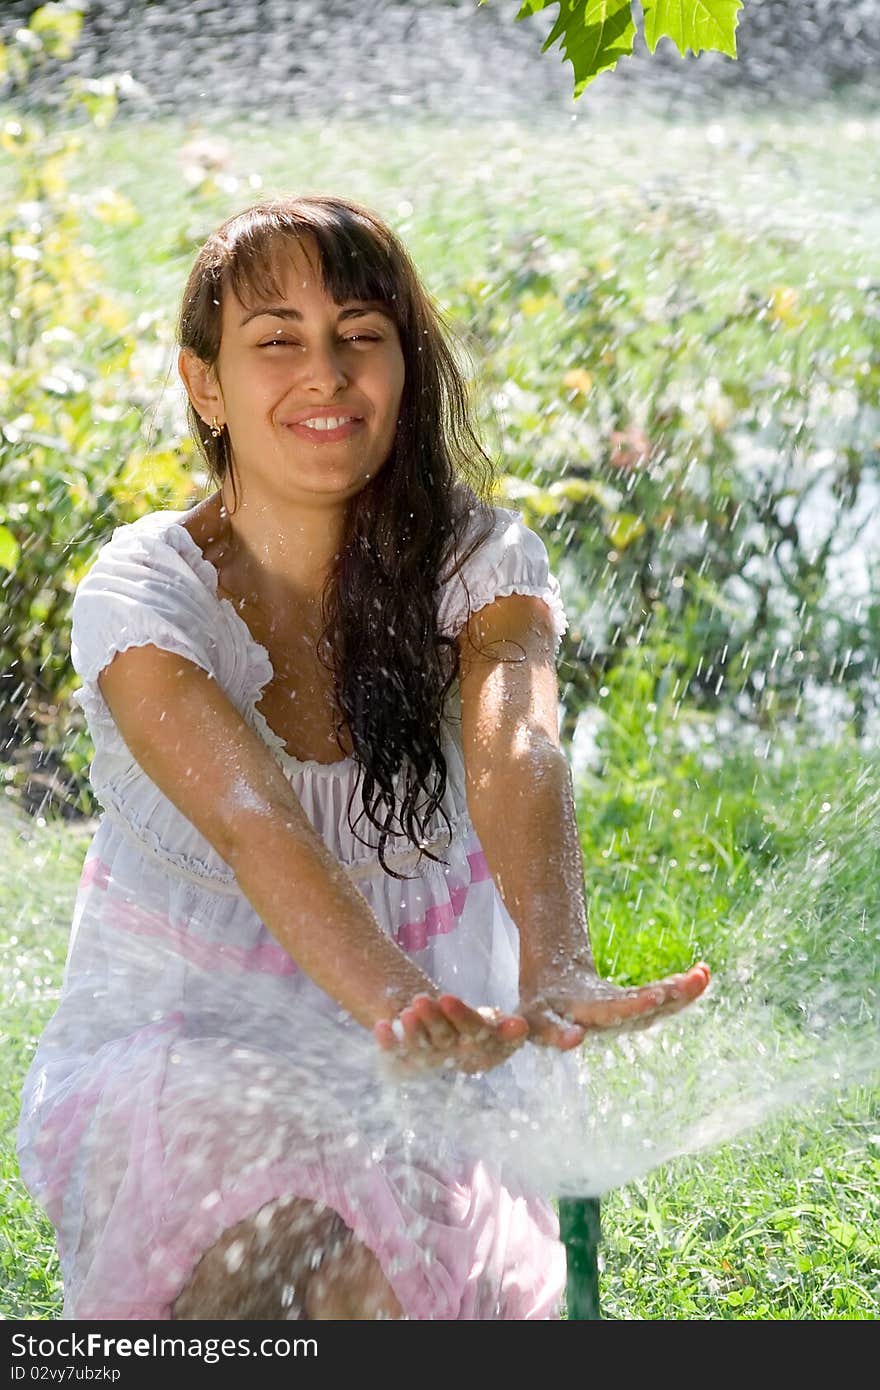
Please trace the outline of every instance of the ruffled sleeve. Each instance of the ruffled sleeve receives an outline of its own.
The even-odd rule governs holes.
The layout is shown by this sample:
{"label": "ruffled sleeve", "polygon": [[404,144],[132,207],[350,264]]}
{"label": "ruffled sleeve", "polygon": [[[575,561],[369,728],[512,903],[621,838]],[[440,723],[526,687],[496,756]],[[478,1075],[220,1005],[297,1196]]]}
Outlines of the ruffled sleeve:
{"label": "ruffled sleeve", "polygon": [[[470,614],[497,598],[514,592],[535,595],[544,600],[552,616],[556,654],[568,624],[558,580],[551,571],[547,549],[541,537],[524,523],[520,512],[495,505],[495,523],[489,535],[464,563],[458,573],[453,575],[442,585],[438,605],[438,622],[441,633],[455,637],[465,625]],[[464,554],[472,543],[466,534],[462,550]]]}
{"label": "ruffled sleeve", "polygon": [[95,751],[88,778],[112,830],[124,836],[111,851],[109,837],[103,849],[117,867],[133,845],[138,848],[137,873],[143,872],[143,893],[159,891],[148,875],[158,865],[163,886],[171,874],[225,894],[238,894],[234,874],[211,843],[148,776],[131,753],[99,688],[98,675],[116,654],[129,648],[151,644],[190,660],[217,681],[229,698],[229,643],[217,597],[177,548],[166,514],[157,511],[116,529],[76,589],[71,612],[71,660],[83,684],[70,698],[84,710]]}
{"label": "ruffled sleeve", "polygon": [[216,643],[211,631],[210,598],[204,585],[172,546],[162,544],[159,538],[132,525],[119,528],[100,550],[91,568],[78,585],[71,609],[71,661],[83,684],[71,698],[85,710],[93,737],[106,731],[109,712],[97,682],[98,675],[118,652],[150,643],[188,659],[216,678]]}

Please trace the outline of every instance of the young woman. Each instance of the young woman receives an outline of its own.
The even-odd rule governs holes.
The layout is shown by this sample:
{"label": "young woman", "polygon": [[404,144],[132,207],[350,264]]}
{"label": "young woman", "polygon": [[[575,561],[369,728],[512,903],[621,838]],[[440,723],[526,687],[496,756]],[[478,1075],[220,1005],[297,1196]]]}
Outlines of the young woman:
{"label": "young woman", "polygon": [[708,983],[705,966],[645,987],[621,989],[597,977],[589,946],[582,867],[568,765],[558,741],[555,654],[567,621],[543,543],[517,513],[490,503],[493,471],[469,424],[466,391],[435,310],[399,240],[369,209],[336,197],[286,198],[261,202],[224,222],[203,245],[186,284],[179,321],[180,367],[192,426],[216,489],[188,512],[156,511],[117,529],[76,591],[71,652],[96,753],[89,776],[105,811],[83,866],[60,1005],[40,1041],[24,1090],[18,1150],[24,1179],[57,1228],[67,1318],[540,1318],[557,1316],[566,1264],[549,1198],[481,1154],[372,1133],[366,1119],[381,1060],[399,1072],[444,1067],[522,1081],[523,1042],[568,1051],[591,1029],[642,1025],[695,999]]}

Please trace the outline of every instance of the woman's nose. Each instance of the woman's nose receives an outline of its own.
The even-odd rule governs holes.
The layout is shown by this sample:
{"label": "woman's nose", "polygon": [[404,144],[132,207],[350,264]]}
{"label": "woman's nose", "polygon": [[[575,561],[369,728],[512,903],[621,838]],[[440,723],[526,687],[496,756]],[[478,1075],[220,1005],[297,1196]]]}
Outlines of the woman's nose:
{"label": "woman's nose", "polygon": [[300,384],[314,384],[322,391],[328,394],[347,382],[348,378],[341,352],[334,345],[324,346],[311,345],[297,356],[298,360],[296,369]]}

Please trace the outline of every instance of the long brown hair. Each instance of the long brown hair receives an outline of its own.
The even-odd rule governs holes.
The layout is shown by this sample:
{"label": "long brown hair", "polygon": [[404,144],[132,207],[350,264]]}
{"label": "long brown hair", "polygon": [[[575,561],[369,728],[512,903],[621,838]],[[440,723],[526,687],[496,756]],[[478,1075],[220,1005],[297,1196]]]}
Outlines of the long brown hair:
{"label": "long brown hair", "polygon": [[[424,288],[404,246],[374,212],[351,200],[321,195],[264,199],[229,218],[208,237],[198,254],[184,289],[177,331],[178,343],[213,368],[219,357],[223,295],[230,288],[243,305],[277,301],[283,295],[283,266],[296,240],[310,234],[318,244],[320,284],[337,304],[354,299],[382,299],[396,322],[405,362],[405,379],[392,455],[348,507],[344,544],[323,591],[323,643],[332,655],[338,734],[347,723],[362,778],[363,813],[380,833],[378,856],[384,870],[399,879],[383,858],[389,833],[418,846],[430,817],[440,804],[446,790],[447,768],[439,736],[446,696],[460,673],[455,640],[437,630],[438,585],[456,572],[487,535],[494,519],[490,501],[498,472],[481,446],[471,420],[467,388],[447,339],[452,331]],[[237,501],[227,430],[215,438],[190,401],[186,415],[213,484],[221,487],[228,474]],[[399,831],[391,829],[397,809],[393,778],[406,767]],[[462,537],[476,523],[476,535],[466,554],[459,554]],[[416,806],[420,791],[428,795],[421,822]]]}

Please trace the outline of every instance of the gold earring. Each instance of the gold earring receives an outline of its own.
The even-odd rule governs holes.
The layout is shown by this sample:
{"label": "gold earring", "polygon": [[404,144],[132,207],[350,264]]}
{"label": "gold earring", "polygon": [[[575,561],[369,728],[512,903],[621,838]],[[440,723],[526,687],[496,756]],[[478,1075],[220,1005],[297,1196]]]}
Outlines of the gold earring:
{"label": "gold earring", "polygon": [[223,426],[218,424],[217,417],[213,415],[211,425],[211,435],[216,438],[222,434]]}

